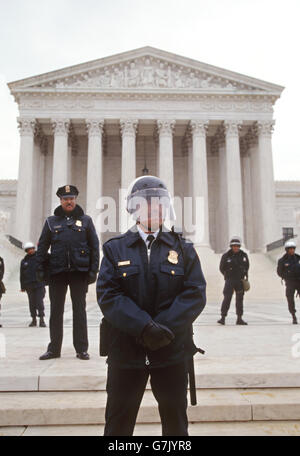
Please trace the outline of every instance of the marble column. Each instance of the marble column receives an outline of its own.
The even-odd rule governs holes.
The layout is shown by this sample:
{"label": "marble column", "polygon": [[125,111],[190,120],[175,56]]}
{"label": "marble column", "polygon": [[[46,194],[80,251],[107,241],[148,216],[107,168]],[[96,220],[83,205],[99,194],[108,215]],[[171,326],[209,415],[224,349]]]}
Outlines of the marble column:
{"label": "marble column", "polygon": [[228,233],[229,239],[234,236],[239,236],[244,242],[243,213],[242,188],[241,169],[239,138],[239,123],[236,121],[227,121],[224,123],[225,129],[226,153],[226,175],[227,201],[228,223]]}
{"label": "marble column", "polygon": [[138,120],[134,119],[120,119],[120,125],[122,141],[121,175],[121,192],[119,212],[120,216],[119,218],[120,222],[120,231],[125,232],[128,228],[129,217],[126,211],[126,202],[125,198],[127,194],[127,190],[132,181],[136,178],[136,135],[138,123]]}
{"label": "marble column", "polygon": [[[88,134],[88,150],[87,173],[87,214],[91,216],[96,226],[97,218],[99,211],[96,207],[98,199],[102,196],[103,190],[103,149],[102,140],[104,124],[104,119],[88,119],[86,122]],[[99,229],[97,229],[98,233],[99,235]],[[97,225],[96,228],[100,228]]]}
{"label": "marble column", "polygon": [[157,126],[159,138],[158,170],[158,174],[167,187],[172,197],[174,196],[174,170],[173,147],[173,134],[176,121],[172,120],[157,120]]}
{"label": "marble column", "polygon": [[259,182],[259,204],[262,234],[261,235],[262,243],[261,247],[265,250],[266,245],[280,238],[281,234],[279,231],[276,215],[275,188],[273,169],[272,144],[272,134],[275,121],[264,121],[257,124],[258,142],[257,155],[258,153],[258,166],[259,172],[258,176]]}
{"label": "marble column", "polygon": [[35,119],[29,118],[19,118],[18,121],[20,133],[20,153],[19,162],[18,185],[17,191],[16,214],[15,237],[22,242],[26,242],[31,240],[32,232],[32,227],[34,223],[33,216],[33,202],[34,170],[34,136],[36,127],[36,123]]}
{"label": "marble column", "polygon": [[68,180],[70,163],[69,162],[68,137],[70,123],[70,119],[52,119],[52,126],[54,134],[53,164],[52,177],[52,211],[58,206],[59,202],[56,193],[58,188],[64,185],[71,184]]}
{"label": "marble column", "polygon": [[193,203],[194,221],[196,221],[195,215],[195,211],[198,206],[196,203],[197,199],[202,199],[202,205],[199,205],[199,209],[203,206],[203,213],[200,220],[202,230],[198,225],[194,237],[194,242],[196,246],[209,246],[209,223],[208,200],[208,185],[207,164],[206,135],[208,127],[208,122],[192,120],[190,124],[192,135],[192,153],[191,174],[189,177],[192,183],[192,193]]}

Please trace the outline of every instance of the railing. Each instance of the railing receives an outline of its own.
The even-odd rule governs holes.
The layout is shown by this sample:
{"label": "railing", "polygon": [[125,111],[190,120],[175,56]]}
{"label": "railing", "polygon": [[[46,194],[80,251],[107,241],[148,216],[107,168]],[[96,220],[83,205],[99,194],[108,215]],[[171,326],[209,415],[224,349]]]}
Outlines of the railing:
{"label": "railing", "polygon": [[283,238],[278,240],[271,243],[266,246],[268,252],[275,249],[282,247],[288,239],[292,239],[298,236],[294,234],[292,235],[287,235],[287,236]]}
{"label": "railing", "polygon": [[18,248],[23,249],[23,245],[21,241],[20,241],[14,237],[10,235],[6,235],[6,236],[10,243],[14,245],[14,246]]}

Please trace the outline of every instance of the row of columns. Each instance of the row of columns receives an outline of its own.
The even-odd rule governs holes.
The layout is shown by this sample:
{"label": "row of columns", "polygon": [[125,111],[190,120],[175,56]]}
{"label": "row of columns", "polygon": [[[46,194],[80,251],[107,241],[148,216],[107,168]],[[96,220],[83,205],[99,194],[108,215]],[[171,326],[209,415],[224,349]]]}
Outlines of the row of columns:
{"label": "row of columns", "polygon": [[[219,207],[227,239],[233,236],[244,237],[244,229],[242,185],[239,132],[241,125],[238,121],[224,121],[224,143],[219,143],[219,174],[220,184]],[[259,246],[262,250],[267,243],[273,240],[273,230],[276,225],[274,184],[271,141],[272,122],[261,122],[256,124],[258,143],[253,154],[252,191],[254,195],[257,223],[256,230],[260,232]],[[19,119],[21,137],[16,222],[16,236],[22,240],[30,239],[34,222],[31,217],[33,201],[32,195],[34,170],[34,138],[36,123],[34,119]],[[189,127],[191,141],[189,165],[190,192],[194,202],[198,198],[203,198],[203,228],[200,236],[196,233],[193,239],[196,245],[209,246],[208,182],[206,141],[208,122],[200,120],[190,120]],[[87,190],[87,212],[95,221],[97,215],[96,202],[102,194],[103,170],[102,144],[104,119],[87,119],[86,124],[88,135]],[[57,206],[56,189],[69,182],[69,159],[68,136],[70,125],[70,119],[54,119],[52,123],[54,138],[52,185],[52,208]],[[158,150],[158,175],[166,184],[172,196],[174,195],[173,133],[176,122],[172,120],[157,120]],[[138,124],[138,119],[121,119],[120,126],[122,145],[121,188],[126,189],[136,176],[136,135]]]}

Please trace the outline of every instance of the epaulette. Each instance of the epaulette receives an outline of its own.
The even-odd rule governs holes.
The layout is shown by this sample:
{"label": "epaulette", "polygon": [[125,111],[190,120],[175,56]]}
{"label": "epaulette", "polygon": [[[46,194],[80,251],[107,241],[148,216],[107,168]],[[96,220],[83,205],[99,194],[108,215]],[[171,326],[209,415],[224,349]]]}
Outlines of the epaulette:
{"label": "epaulette", "polygon": [[124,238],[126,233],[121,233],[123,234],[120,234],[109,239],[102,244],[105,245],[110,242],[115,240]]}
{"label": "epaulette", "polygon": [[189,244],[193,244],[193,241],[183,236],[183,232],[181,228],[173,226],[172,225],[171,232],[176,235],[177,235],[179,239],[185,243]]}

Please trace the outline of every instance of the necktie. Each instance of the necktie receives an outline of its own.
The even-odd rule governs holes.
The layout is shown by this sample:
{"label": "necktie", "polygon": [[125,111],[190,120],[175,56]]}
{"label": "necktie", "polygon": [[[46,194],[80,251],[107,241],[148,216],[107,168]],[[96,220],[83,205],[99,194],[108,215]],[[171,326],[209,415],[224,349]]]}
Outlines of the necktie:
{"label": "necktie", "polygon": [[150,249],[152,243],[155,238],[152,234],[151,234],[147,236],[147,241],[149,241],[148,244],[148,249]]}

